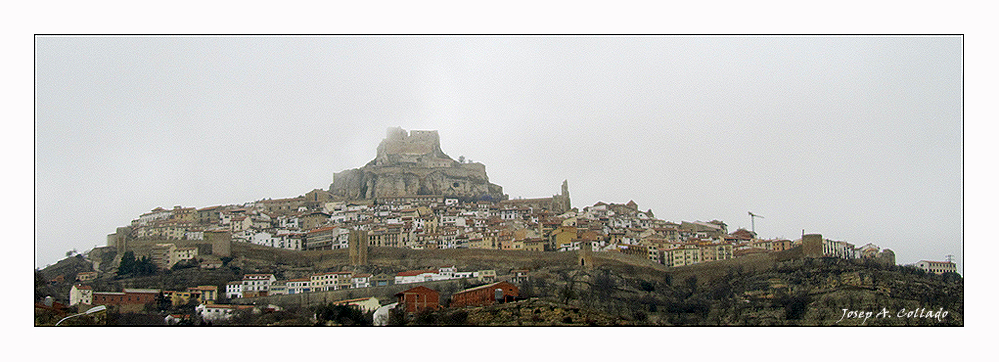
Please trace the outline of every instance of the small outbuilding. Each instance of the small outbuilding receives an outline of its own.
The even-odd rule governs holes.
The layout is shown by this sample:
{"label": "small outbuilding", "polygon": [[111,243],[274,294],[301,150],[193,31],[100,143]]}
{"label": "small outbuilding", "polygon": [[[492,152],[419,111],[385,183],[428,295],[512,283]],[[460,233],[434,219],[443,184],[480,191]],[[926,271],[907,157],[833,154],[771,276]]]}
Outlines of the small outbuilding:
{"label": "small outbuilding", "polygon": [[452,294],[450,307],[479,306],[484,306],[512,301],[519,297],[519,288],[508,282],[498,282],[468,289]]}

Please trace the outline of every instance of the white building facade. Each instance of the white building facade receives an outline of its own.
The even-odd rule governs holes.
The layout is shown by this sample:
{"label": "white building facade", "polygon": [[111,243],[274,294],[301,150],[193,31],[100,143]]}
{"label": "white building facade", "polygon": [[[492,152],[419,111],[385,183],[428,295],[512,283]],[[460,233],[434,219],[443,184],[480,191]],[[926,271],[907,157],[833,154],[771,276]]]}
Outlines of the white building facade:
{"label": "white building facade", "polygon": [[956,264],[952,262],[940,261],[934,261],[922,260],[918,262],[917,261],[916,266],[925,271],[929,273],[933,273],[938,275],[949,272],[957,273]]}

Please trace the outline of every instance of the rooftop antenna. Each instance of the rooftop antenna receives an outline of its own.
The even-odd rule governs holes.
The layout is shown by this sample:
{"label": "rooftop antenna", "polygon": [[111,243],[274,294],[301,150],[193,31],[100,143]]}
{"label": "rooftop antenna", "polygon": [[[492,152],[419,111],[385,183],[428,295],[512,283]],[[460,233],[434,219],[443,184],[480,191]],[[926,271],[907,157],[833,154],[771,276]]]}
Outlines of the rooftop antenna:
{"label": "rooftop antenna", "polygon": [[945,256],[947,257],[946,258],[947,262],[952,263],[953,263],[953,261],[954,255],[950,254]]}
{"label": "rooftop antenna", "polygon": [[749,216],[751,216],[751,230],[755,236],[755,218],[759,217],[760,218],[764,218],[763,216],[757,215],[751,212],[748,212]]}

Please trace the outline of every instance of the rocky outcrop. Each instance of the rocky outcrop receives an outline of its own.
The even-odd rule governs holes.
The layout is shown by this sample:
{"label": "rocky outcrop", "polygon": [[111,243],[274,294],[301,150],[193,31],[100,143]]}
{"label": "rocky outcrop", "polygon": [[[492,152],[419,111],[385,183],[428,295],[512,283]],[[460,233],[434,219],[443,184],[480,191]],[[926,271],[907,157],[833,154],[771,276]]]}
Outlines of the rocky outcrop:
{"label": "rocky outcrop", "polygon": [[441,150],[438,131],[415,131],[407,132],[400,128],[390,128],[385,139],[378,145],[376,158],[363,167],[335,173],[333,182],[330,186],[330,193],[335,197],[352,200],[394,197],[428,196],[432,195],[458,198],[464,200],[503,200],[507,198],[502,192],[502,187],[489,182],[483,163],[461,163],[452,159]]}
{"label": "rocky outcrop", "polygon": [[468,307],[460,310],[467,312],[467,325],[484,326],[626,326],[637,325],[633,321],[600,311],[536,298],[526,300],[482,307]]}

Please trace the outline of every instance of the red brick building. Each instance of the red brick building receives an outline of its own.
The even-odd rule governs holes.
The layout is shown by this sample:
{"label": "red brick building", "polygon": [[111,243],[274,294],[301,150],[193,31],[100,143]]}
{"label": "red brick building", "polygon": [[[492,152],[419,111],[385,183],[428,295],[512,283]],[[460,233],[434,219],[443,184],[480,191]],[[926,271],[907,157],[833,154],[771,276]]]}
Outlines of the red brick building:
{"label": "red brick building", "polygon": [[482,306],[491,305],[497,303],[496,292],[497,289],[501,290],[500,302],[512,301],[519,296],[519,288],[512,284],[507,282],[499,282],[468,289],[452,294],[450,306],[453,307],[476,306]]}
{"label": "red brick building", "polygon": [[141,307],[148,303],[153,303],[160,292],[159,290],[147,289],[124,289],[123,292],[93,292],[93,305],[120,306],[124,306]]}
{"label": "red brick building", "polygon": [[439,308],[439,293],[436,291],[426,287],[419,286],[396,294],[395,295],[398,299],[399,305],[403,307],[405,312],[417,312],[428,309],[435,310]]}

